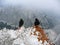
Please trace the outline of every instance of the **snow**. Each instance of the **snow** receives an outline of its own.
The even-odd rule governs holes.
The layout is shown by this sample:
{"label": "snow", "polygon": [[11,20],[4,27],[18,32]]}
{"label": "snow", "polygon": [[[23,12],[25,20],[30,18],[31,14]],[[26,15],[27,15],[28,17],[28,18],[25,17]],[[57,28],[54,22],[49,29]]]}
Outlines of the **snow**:
{"label": "snow", "polygon": [[[46,41],[45,40],[43,44],[41,39],[39,42],[37,38],[38,37],[37,34],[38,36],[38,31],[37,33],[36,31],[37,35],[33,35],[33,32],[36,30],[32,27],[26,28],[23,26],[21,28],[16,30],[8,29],[5,28],[0,30],[0,45],[48,45],[50,44]],[[52,42],[53,42],[57,45],[56,43],[59,41],[60,37],[60,35],[58,38],[56,32],[52,31],[52,29],[46,30],[45,28],[45,31],[47,35],[51,41]],[[32,32],[32,36],[31,34]],[[60,44],[60,43],[59,42],[59,44]]]}
{"label": "snow", "polygon": [[52,42],[57,38],[57,36],[56,32],[51,29],[47,29],[49,30],[45,30],[45,31],[47,34],[49,38]]}

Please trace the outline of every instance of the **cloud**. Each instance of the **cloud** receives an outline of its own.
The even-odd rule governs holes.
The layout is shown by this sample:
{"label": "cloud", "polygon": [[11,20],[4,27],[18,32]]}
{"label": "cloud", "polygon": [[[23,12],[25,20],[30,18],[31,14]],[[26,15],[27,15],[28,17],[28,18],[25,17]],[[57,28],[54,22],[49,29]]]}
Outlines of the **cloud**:
{"label": "cloud", "polygon": [[20,5],[24,6],[28,8],[32,8],[43,9],[51,10],[55,12],[58,11],[60,11],[60,5],[58,1],[56,0],[2,0],[2,4],[5,5]]}
{"label": "cloud", "polygon": [[[21,5],[24,6],[26,8],[30,9],[30,8],[34,9],[43,10],[45,14],[46,12],[47,15],[54,16],[55,17],[57,21],[56,22],[58,22],[58,20],[60,25],[60,2],[59,0],[0,0],[1,4],[0,2],[0,5],[7,6],[9,5],[18,6],[16,5],[21,6]],[[54,20],[54,19],[53,18],[53,20]],[[59,23],[57,23],[57,24],[58,24]]]}

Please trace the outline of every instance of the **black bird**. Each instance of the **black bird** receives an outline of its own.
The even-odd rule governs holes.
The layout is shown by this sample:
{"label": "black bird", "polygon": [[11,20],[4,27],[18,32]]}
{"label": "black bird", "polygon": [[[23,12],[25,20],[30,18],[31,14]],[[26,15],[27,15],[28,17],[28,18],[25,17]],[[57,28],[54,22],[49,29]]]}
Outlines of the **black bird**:
{"label": "black bird", "polygon": [[40,24],[39,20],[36,18],[34,24],[35,26]]}
{"label": "black bird", "polygon": [[19,23],[19,27],[23,26],[24,22],[23,19],[20,19]]}

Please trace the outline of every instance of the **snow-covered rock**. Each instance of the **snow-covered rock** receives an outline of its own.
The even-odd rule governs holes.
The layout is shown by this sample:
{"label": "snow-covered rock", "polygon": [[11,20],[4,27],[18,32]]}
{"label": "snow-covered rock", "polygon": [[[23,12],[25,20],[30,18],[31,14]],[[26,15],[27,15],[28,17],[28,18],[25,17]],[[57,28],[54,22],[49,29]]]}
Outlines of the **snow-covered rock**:
{"label": "snow-covered rock", "polygon": [[[37,33],[37,35],[33,35],[34,33],[33,33],[35,30],[33,27],[26,28],[23,26],[20,29],[17,29],[18,30],[6,29],[5,27],[4,29],[0,30],[0,45],[43,45],[44,44],[44,45],[49,45],[49,43],[47,41],[44,41],[44,43],[42,43],[42,40],[40,40],[39,42],[37,38],[38,36],[37,35],[38,35],[38,32],[36,32]],[[59,38],[57,37],[57,34],[54,31],[51,30],[45,30],[46,33],[52,42],[57,43],[59,41]],[[56,39],[56,36],[58,39]],[[55,40],[57,40],[56,42]],[[31,33],[32,33],[32,36]],[[55,41],[55,42],[54,42]]]}

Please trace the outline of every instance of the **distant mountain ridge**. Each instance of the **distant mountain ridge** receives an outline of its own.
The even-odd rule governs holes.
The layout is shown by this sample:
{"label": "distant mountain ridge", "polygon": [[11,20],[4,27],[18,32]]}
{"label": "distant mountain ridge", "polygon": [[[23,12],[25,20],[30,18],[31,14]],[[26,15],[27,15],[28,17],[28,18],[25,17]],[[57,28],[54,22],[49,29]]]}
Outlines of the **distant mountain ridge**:
{"label": "distant mountain ridge", "polygon": [[0,22],[0,29],[6,28],[9,29],[17,29],[17,27],[15,27],[3,22]]}
{"label": "distant mountain ridge", "polygon": [[[50,16],[47,16],[49,15],[46,13],[49,13],[41,10],[34,9],[30,9],[22,7],[15,6],[17,7],[11,6],[7,6],[9,7],[2,7],[0,10],[0,20],[3,20],[10,24],[17,26],[18,26],[18,23],[21,18],[24,20],[24,26],[27,27],[31,27],[34,23],[35,18],[38,18],[41,23],[40,26],[41,24],[42,28],[53,28],[55,26],[55,22],[56,22],[54,18]],[[50,12],[49,14],[50,15]]]}

